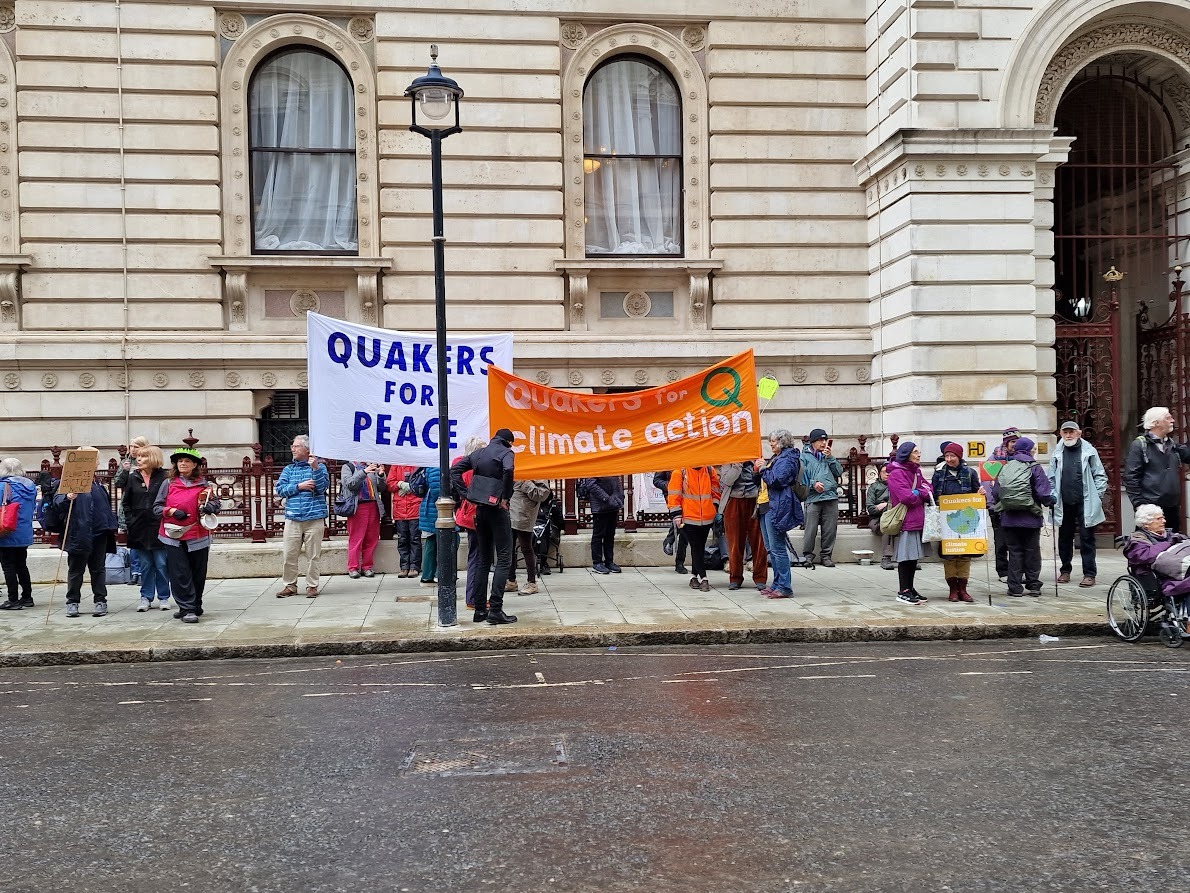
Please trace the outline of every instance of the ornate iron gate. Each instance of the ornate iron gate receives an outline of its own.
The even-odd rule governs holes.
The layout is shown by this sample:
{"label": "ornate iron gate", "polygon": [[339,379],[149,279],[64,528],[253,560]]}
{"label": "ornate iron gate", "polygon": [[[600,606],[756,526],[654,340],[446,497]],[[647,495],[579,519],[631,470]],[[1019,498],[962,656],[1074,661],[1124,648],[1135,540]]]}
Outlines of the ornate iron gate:
{"label": "ornate iron gate", "polygon": [[[1187,392],[1179,320],[1168,325],[1169,332],[1142,332],[1153,295],[1165,296],[1167,275],[1181,247],[1176,206],[1166,191],[1176,182],[1172,121],[1159,89],[1134,72],[1144,57],[1109,56],[1084,71],[1068,88],[1059,106],[1056,122],[1060,135],[1077,137],[1068,162],[1057,169],[1055,181],[1055,371],[1058,419],[1079,421],[1087,440],[1097,448],[1110,477],[1103,532],[1119,532],[1120,476],[1124,445],[1131,439],[1135,415],[1150,405],[1182,406]],[[1138,371],[1133,384],[1133,357]]]}

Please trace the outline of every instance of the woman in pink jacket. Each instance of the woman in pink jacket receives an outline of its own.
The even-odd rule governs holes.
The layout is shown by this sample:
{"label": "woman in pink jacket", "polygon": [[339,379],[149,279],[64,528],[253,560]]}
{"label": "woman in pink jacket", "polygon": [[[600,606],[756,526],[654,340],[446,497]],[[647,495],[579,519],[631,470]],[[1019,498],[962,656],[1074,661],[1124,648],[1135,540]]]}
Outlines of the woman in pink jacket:
{"label": "woman in pink jacket", "polygon": [[932,489],[920,470],[920,452],[913,442],[903,442],[898,447],[893,460],[888,462],[889,476],[890,506],[905,505],[907,510],[900,534],[897,538],[893,558],[897,565],[899,583],[897,601],[915,606],[927,600],[913,586],[914,577],[923,554],[922,533],[925,515],[925,503],[932,499]]}

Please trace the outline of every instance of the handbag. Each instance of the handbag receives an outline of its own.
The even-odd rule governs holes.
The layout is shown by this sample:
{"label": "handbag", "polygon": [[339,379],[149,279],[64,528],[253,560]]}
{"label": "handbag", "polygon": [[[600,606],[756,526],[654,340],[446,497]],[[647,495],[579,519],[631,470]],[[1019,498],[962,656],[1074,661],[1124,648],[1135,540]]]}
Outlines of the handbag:
{"label": "handbag", "polygon": [[939,542],[943,539],[941,512],[937,505],[932,502],[925,506],[925,511],[922,538],[922,543]]}
{"label": "handbag", "polygon": [[5,483],[3,501],[0,505],[0,536],[6,536],[14,532],[18,526],[19,512],[19,503],[10,501],[11,491],[10,485]]}
{"label": "handbag", "polygon": [[336,516],[347,518],[353,516],[358,508],[359,495],[350,492],[346,487],[340,486],[338,494],[335,499],[333,505],[333,511]]}
{"label": "handbag", "polygon": [[895,536],[899,535],[907,514],[907,505],[902,502],[885,510],[880,517],[879,526],[880,533],[884,535]]}
{"label": "handbag", "polygon": [[502,478],[494,478],[474,474],[467,492],[467,500],[478,505],[497,506],[504,497],[504,482]]}

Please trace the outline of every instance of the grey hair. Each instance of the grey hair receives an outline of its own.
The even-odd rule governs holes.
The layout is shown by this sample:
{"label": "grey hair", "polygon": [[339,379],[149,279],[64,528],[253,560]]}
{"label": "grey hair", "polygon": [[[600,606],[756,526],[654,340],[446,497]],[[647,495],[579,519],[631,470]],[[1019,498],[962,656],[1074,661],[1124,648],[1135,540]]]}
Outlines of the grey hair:
{"label": "grey hair", "polygon": [[1135,509],[1135,523],[1138,528],[1145,527],[1153,521],[1159,518],[1164,518],[1163,510],[1158,506],[1154,504],[1142,504]]}
{"label": "grey hair", "polygon": [[26,473],[21,462],[16,457],[9,457],[0,462],[0,477],[24,477]]}
{"label": "grey hair", "polygon": [[309,434],[299,434],[294,437],[294,442],[298,442],[309,451],[310,445]]}
{"label": "grey hair", "polygon": [[487,446],[489,441],[481,436],[477,435],[473,435],[465,442],[464,453],[468,455],[477,450]]}
{"label": "grey hair", "polygon": [[1142,424],[1145,431],[1150,430],[1161,421],[1163,420],[1166,415],[1170,413],[1169,407],[1157,406],[1149,409],[1144,414]]}
{"label": "grey hair", "polygon": [[781,449],[796,448],[796,441],[794,436],[788,429],[777,429],[769,434],[771,440],[776,440]]}

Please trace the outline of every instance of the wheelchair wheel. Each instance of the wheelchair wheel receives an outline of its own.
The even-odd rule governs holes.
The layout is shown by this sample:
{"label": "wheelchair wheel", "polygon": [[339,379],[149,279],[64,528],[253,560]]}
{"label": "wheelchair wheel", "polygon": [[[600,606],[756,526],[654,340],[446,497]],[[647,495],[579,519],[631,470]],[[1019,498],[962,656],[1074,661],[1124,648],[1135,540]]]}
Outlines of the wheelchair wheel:
{"label": "wheelchair wheel", "polygon": [[1183,641],[1181,629],[1176,624],[1167,622],[1162,624],[1159,633],[1159,639],[1167,648],[1177,648],[1181,646]]}
{"label": "wheelchair wheel", "polygon": [[1110,587],[1107,598],[1107,614],[1109,626],[1114,634],[1124,641],[1135,642],[1144,635],[1149,619],[1149,605],[1148,595],[1141,584],[1132,576],[1126,575],[1118,578]]}

